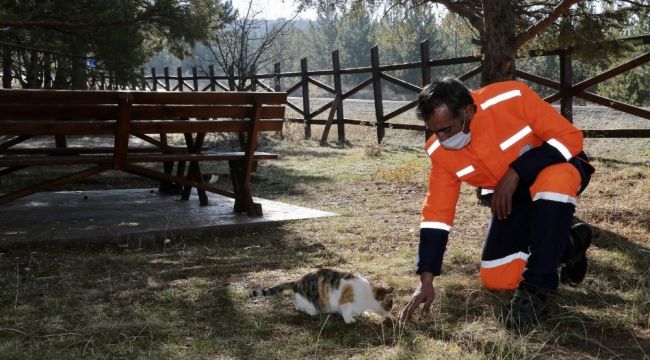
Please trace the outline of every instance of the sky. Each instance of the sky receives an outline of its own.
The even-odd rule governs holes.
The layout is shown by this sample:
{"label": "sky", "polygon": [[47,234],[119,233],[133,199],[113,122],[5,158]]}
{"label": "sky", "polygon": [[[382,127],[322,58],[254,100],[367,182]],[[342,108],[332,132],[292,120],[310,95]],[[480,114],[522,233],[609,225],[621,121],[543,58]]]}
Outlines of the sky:
{"label": "sky", "polygon": [[[285,18],[292,18],[296,11],[296,5],[294,0],[252,0],[253,4],[252,9],[261,12],[256,18],[270,20],[284,17]],[[239,10],[240,14],[245,13],[251,0],[232,0],[233,7]],[[308,9],[308,10],[298,15],[298,18],[309,19],[316,19],[316,10],[312,9]]]}

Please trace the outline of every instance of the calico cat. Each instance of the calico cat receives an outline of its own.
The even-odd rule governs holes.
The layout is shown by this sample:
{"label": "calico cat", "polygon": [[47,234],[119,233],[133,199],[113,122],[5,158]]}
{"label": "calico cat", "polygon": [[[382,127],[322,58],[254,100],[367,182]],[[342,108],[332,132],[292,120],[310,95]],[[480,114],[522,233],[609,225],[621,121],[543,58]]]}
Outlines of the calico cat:
{"label": "calico cat", "polygon": [[253,290],[252,297],[273,295],[288,290],[294,291],[296,309],[312,315],[323,313],[340,313],[347,324],[355,322],[354,317],[368,311],[373,312],[382,316],[387,316],[393,305],[392,293],[394,288],[374,285],[362,277],[351,273],[327,268],[322,268],[309,273],[296,281],[284,283],[270,288]]}

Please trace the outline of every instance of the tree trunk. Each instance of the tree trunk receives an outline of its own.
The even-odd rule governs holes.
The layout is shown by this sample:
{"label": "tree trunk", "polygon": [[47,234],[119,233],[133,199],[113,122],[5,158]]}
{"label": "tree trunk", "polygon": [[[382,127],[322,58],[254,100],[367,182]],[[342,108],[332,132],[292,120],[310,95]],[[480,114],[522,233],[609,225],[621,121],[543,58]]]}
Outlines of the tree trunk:
{"label": "tree trunk", "polygon": [[5,46],[3,47],[2,56],[3,80],[2,83],[3,88],[11,88],[12,84],[12,71],[13,61],[11,48]]}
{"label": "tree trunk", "polygon": [[231,64],[228,69],[228,83],[230,91],[236,91],[237,89],[234,72],[234,66],[235,65]]}
{"label": "tree trunk", "polygon": [[41,88],[39,73],[40,69],[40,59],[39,54],[33,50],[29,52],[29,56],[25,56],[25,65],[27,88],[32,89],[36,89]]}
{"label": "tree trunk", "polygon": [[77,90],[86,90],[86,73],[85,68],[84,59],[80,58],[72,58],[72,63],[71,84],[71,88]]}
{"label": "tree trunk", "polygon": [[485,30],[482,42],[482,51],[483,55],[482,68],[481,87],[496,82],[514,79],[514,74],[515,70],[514,61],[516,53],[516,39],[513,29],[515,29],[514,18],[509,0],[483,0],[483,6]]}
{"label": "tree trunk", "polygon": [[47,53],[45,53],[43,61],[43,88],[48,89],[52,88],[52,75],[51,62],[52,62],[51,58],[51,54]]}
{"label": "tree trunk", "polygon": [[68,88],[68,84],[69,70],[67,62],[63,58],[59,58],[57,62],[55,75],[53,80],[52,87],[54,89],[64,89]]}

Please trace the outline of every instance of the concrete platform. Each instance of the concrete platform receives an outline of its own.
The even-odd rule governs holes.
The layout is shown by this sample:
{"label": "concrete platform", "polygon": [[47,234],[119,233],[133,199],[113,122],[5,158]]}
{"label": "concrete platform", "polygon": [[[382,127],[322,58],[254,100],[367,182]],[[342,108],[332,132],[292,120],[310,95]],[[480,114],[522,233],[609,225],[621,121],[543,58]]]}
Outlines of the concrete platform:
{"label": "concrete platform", "polygon": [[209,206],[199,206],[197,193],[192,194],[189,201],[181,201],[177,195],[162,195],[152,189],[122,189],[118,190],[84,191],[66,191],[38,193],[0,206],[0,245],[7,245],[25,242],[51,242],[55,243],[73,241],[93,242],[117,240],[123,238],[163,237],[179,235],[199,236],[204,233],[225,231],[246,226],[261,225],[303,219],[323,217],[337,215],[333,213],[258,198],[254,200],[261,203],[264,214],[261,218],[233,213],[233,199],[209,193]]}

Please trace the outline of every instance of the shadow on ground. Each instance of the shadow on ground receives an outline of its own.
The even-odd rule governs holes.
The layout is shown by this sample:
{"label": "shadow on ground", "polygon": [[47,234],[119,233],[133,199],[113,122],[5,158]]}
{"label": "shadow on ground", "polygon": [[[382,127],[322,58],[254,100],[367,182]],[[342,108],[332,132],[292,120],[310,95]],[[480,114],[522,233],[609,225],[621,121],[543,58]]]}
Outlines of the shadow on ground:
{"label": "shadow on ground", "polygon": [[[260,283],[255,274],[262,270],[284,274],[321,265],[330,266],[346,262],[340,256],[325,249],[321,244],[298,238],[279,226],[248,232],[236,232],[211,239],[175,239],[167,243],[145,243],[131,242],[120,245],[72,245],[65,248],[41,245],[10,249],[0,256],[0,284],[4,290],[0,297],[2,308],[0,339],[14,345],[12,353],[3,348],[2,358],[12,358],[11,353],[38,357],[61,358],[77,358],[81,356],[135,357],[151,353],[172,357],[185,346],[197,348],[190,351],[202,356],[226,351],[237,357],[244,357],[251,352],[250,340],[261,354],[265,353],[263,344],[277,341],[279,331],[316,333],[322,321],[294,311],[292,302],[284,298],[273,299],[270,305],[256,306],[248,298],[250,286]],[[331,319],[325,329],[337,329],[343,321]]]}

